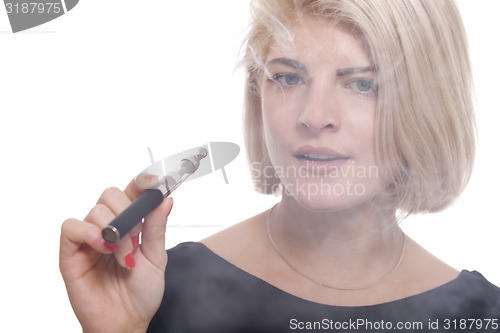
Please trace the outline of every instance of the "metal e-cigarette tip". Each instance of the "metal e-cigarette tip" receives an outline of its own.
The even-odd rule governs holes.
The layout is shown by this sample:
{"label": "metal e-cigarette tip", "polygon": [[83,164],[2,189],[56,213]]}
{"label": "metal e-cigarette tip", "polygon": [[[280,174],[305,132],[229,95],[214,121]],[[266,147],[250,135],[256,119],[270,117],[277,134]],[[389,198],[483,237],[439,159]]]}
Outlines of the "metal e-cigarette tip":
{"label": "metal e-cigarette tip", "polygon": [[110,244],[115,244],[120,238],[120,233],[118,230],[118,229],[111,225],[107,225],[102,231],[102,236],[105,241]]}
{"label": "metal e-cigarette tip", "polygon": [[208,153],[207,149],[203,148],[200,148],[197,152],[199,154],[196,154],[201,156],[201,158],[200,159],[205,157],[209,154]]}
{"label": "metal e-cigarette tip", "polygon": [[201,149],[198,149],[195,155],[190,155],[181,160],[181,164],[185,161],[191,162],[192,166],[192,170],[186,171],[190,174],[193,173],[198,169],[200,162],[200,160],[204,158],[208,155],[208,151],[204,148],[199,148]]}

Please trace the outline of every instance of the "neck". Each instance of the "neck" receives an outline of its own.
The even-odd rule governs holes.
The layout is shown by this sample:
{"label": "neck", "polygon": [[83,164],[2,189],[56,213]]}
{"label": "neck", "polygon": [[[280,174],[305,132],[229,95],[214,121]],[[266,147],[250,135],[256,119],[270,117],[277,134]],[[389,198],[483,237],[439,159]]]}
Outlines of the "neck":
{"label": "neck", "polygon": [[381,203],[365,202],[349,209],[326,212],[312,211],[299,205],[294,199],[285,195],[280,203],[274,208],[270,217],[270,229],[273,239],[280,251],[282,256],[286,258],[290,265],[304,272],[310,272],[311,277],[326,284],[348,286],[358,286],[368,284],[389,272],[397,263],[400,257],[402,249],[403,234],[397,225],[393,212],[388,209],[382,209]]}

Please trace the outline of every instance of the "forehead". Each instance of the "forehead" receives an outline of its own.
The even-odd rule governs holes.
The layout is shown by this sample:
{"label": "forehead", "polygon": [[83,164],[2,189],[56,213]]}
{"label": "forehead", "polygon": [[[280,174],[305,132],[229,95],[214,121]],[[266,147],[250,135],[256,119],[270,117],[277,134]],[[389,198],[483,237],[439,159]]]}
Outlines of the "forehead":
{"label": "forehead", "polygon": [[362,63],[367,65],[372,63],[366,46],[359,32],[346,24],[323,18],[314,16],[302,15],[290,21],[287,27],[287,31],[273,35],[273,39],[268,56],[268,60],[275,57],[284,56],[291,58],[298,58],[304,61],[322,60],[339,61],[349,64],[358,64]]}

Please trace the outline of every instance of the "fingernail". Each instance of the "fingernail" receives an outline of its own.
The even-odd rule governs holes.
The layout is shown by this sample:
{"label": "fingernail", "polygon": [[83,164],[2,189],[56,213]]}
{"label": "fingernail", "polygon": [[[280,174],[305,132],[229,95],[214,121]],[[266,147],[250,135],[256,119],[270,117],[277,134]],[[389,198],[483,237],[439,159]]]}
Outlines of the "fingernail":
{"label": "fingernail", "polygon": [[145,177],[144,178],[149,181],[154,180],[155,180],[159,177],[157,175],[151,174],[147,174],[143,176]]}
{"label": "fingernail", "polygon": [[140,236],[138,233],[136,236],[132,236],[131,239],[132,239],[133,249],[135,250],[139,247],[140,243],[139,245]]}
{"label": "fingernail", "polygon": [[129,252],[125,257],[125,264],[128,269],[131,269],[135,267],[135,260],[133,252]]}
{"label": "fingernail", "polygon": [[110,244],[105,241],[104,240],[103,245],[104,247],[110,251],[113,252],[117,249],[117,245],[115,244]]}

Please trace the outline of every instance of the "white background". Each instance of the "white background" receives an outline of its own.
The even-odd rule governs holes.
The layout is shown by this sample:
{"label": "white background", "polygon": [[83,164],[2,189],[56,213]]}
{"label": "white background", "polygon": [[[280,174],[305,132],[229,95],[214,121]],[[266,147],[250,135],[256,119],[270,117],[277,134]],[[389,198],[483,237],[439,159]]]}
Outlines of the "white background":
{"label": "white background", "polygon": [[[22,33],[12,34],[5,11],[0,8],[0,119],[1,171],[0,300],[0,332],[72,332],[81,330],[72,312],[58,268],[59,227],[67,217],[83,218],[106,186],[123,187],[149,163],[148,146],[157,159],[212,141],[231,141],[243,148],[242,129],[243,70],[235,70],[239,48],[248,18],[247,0],[179,1],[82,0],[72,11],[56,20]],[[466,191],[453,207],[442,213],[411,218],[403,223],[404,230],[430,251],[458,269],[478,270],[494,283],[500,286],[498,194],[500,183],[498,168],[500,108],[498,84],[500,51],[498,45],[500,1],[494,0],[460,0],[460,5],[469,36],[477,92],[479,148],[474,175]],[[175,203],[170,219],[167,237],[168,248],[184,240],[197,240],[268,208],[278,198],[261,196],[253,192],[243,150],[239,157],[226,167],[230,185],[225,184],[220,171],[183,185],[174,195]],[[194,228],[189,224],[202,224],[206,227]]]}

